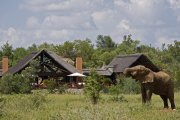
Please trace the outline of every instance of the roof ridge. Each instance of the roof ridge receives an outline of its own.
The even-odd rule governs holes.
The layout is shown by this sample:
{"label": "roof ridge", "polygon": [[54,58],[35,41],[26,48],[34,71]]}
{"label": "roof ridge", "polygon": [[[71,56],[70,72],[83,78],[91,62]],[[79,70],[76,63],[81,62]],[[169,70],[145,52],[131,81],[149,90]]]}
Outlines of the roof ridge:
{"label": "roof ridge", "polygon": [[132,54],[120,55],[116,56],[117,58],[120,57],[133,57],[145,55],[142,53],[135,53],[137,54]]}

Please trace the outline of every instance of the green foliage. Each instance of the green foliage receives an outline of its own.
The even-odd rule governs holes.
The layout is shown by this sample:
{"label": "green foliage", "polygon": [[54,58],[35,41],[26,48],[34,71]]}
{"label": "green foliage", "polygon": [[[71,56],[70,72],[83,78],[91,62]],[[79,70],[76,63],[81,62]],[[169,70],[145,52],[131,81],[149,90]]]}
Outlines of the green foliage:
{"label": "green foliage", "polygon": [[97,104],[100,97],[100,92],[103,88],[103,80],[102,76],[98,75],[96,71],[94,70],[96,69],[91,69],[90,76],[89,75],[85,81],[84,92],[86,96],[90,99],[93,104]]}
{"label": "green foliage", "polygon": [[12,45],[9,44],[8,41],[2,46],[1,45],[3,56],[8,56],[10,59],[12,56],[13,50]]}
{"label": "green foliage", "polygon": [[52,51],[54,49],[54,45],[53,44],[49,44],[45,42],[43,43],[40,45],[39,45],[38,49],[41,50],[47,50]]}
{"label": "green foliage", "polygon": [[66,58],[69,58],[74,59],[76,55],[74,48],[74,43],[69,41],[65,41],[67,42],[64,42],[64,44],[55,46],[55,50],[57,54],[62,56]]}
{"label": "green foliage", "polygon": [[92,55],[94,52],[94,48],[92,47],[94,47],[89,39],[85,39],[87,40],[75,40],[74,43],[74,48],[76,55],[76,57],[80,57],[78,56],[82,57],[83,55],[83,59],[84,63],[83,61],[83,67],[88,67],[91,65],[87,64],[92,61]]}
{"label": "green foliage", "polygon": [[38,46],[36,44],[32,44],[32,45],[28,47],[27,52],[30,53],[36,51],[38,51]]}
{"label": "green foliage", "polygon": [[121,83],[119,82],[116,83],[118,84],[110,86],[109,91],[112,96],[112,100],[115,101],[123,101],[123,94],[122,96],[123,91],[123,87]]}
{"label": "green foliage", "polygon": [[13,57],[13,50],[12,45],[9,44],[8,41],[2,46],[1,45],[2,51],[2,55],[5,56],[6,56],[10,59],[9,64],[11,67],[12,65],[12,63],[13,59],[12,61]]}
{"label": "green foliage", "polygon": [[35,60],[30,63],[29,67],[25,67],[27,68],[20,73],[22,74],[17,74],[13,75],[11,74],[7,74],[3,75],[3,76],[0,82],[0,92],[4,94],[21,93],[31,93],[32,88],[31,83],[34,82],[36,76],[37,77],[36,73],[37,71],[37,60],[36,62]]}
{"label": "green foliage", "polygon": [[46,99],[47,94],[42,93],[41,91],[36,91],[38,92],[35,92],[29,96],[29,100],[31,105],[28,107],[36,108],[36,109],[41,107],[43,104],[47,102],[47,97]]}
{"label": "green foliage", "polygon": [[122,94],[124,93],[129,94],[136,94],[140,93],[140,85],[137,83],[131,78],[126,78],[125,76],[121,75],[120,75],[117,80],[117,81],[116,85],[111,86],[109,89],[111,95],[113,96],[113,100],[118,101],[124,101],[122,100],[123,98]]}
{"label": "green foliage", "polygon": [[27,49],[23,48],[19,48],[13,49],[11,45],[7,42],[5,44],[1,46],[0,54],[0,58],[4,55],[9,56],[9,66],[15,65],[16,63],[26,55],[31,52],[37,51],[39,50],[46,49],[57,53],[57,54],[66,58],[71,58],[74,62],[77,55],[79,58],[79,56],[83,58],[83,68],[100,68],[105,65],[108,65],[111,60],[116,56],[118,55],[122,55],[138,53],[142,53],[146,55],[156,66],[170,74],[175,82],[175,88],[179,88],[180,84],[179,79],[179,74],[178,70],[180,69],[180,42],[177,40],[173,41],[175,42],[167,45],[163,43],[161,48],[156,48],[150,45],[146,45],[140,44],[140,40],[133,39],[131,35],[124,35],[120,43],[115,43],[111,37],[107,35],[98,35],[97,38],[95,46],[92,41],[89,39],[81,40],[67,41],[62,44],[56,44],[56,45],[45,43],[39,45],[33,44],[29,47]]}
{"label": "green foliage", "polygon": [[[155,94],[153,97],[151,106],[142,106],[140,95],[124,95],[128,102],[117,102],[109,100],[110,95],[101,95],[102,99],[101,99],[99,104],[93,105],[87,102],[82,95],[63,94],[63,95],[48,94],[48,95],[44,94],[43,90],[39,90],[39,94],[43,94],[45,101],[41,98],[40,106],[34,107],[31,97],[33,97],[33,94],[23,95],[19,94],[11,95],[7,95],[1,96],[5,99],[5,103],[3,109],[3,113],[0,119],[3,120],[146,120],[178,120],[180,117],[180,110],[173,111],[169,109],[167,110],[163,110],[163,104],[161,98]],[[180,98],[179,93],[175,93],[175,100],[177,105],[177,109],[179,108]]]}
{"label": "green foliage", "polygon": [[124,75],[120,75],[117,80],[117,81],[116,85],[114,85],[110,86],[109,91],[112,96],[112,99],[115,101],[126,101],[126,100],[122,94],[136,94],[140,93],[140,85],[137,84],[139,83],[134,82],[136,81],[130,78],[126,78]]}
{"label": "green foliage", "polygon": [[131,35],[127,35],[129,36],[125,35],[123,38],[123,39],[122,43],[118,45],[117,49],[115,50],[118,55],[121,54],[121,55],[128,54],[132,54],[137,52],[138,44],[139,46],[140,41],[136,40],[133,40],[131,37]]}
{"label": "green foliage", "polygon": [[30,84],[31,84],[32,81],[24,76],[21,75],[21,74],[18,74],[14,75],[14,80],[16,87],[16,89],[12,91],[17,91],[14,93],[31,93],[32,88]]}
{"label": "green foliage", "polygon": [[130,94],[136,94],[140,93],[140,87],[139,83],[135,82],[135,80],[131,78],[127,78],[123,79],[122,83],[123,81],[123,93]]}
{"label": "green foliage", "polygon": [[172,56],[178,61],[180,61],[180,41],[175,40],[174,42],[174,46],[173,44],[168,45],[168,48]]}
{"label": "green foliage", "polygon": [[7,75],[5,75],[1,78],[0,83],[0,92],[4,94],[11,94],[13,91],[14,84],[13,79],[13,75],[9,74]]}
{"label": "green foliage", "polygon": [[14,76],[11,74],[6,74],[8,75],[4,75],[1,80],[0,83],[0,92],[4,94],[20,93],[31,93],[32,88],[30,84],[31,83],[30,79],[27,78],[19,74],[14,75]]}
{"label": "green foliage", "polygon": [[68,88],[67,84],[63,84],[65,85],[59,85],[57,89],[58,93],[61,94],[65,93]]}
{"label": "green foliage", "polygon": [[56,81],[53,79],[48,79],[50,80],[46,80],[45,79],[44,84],[47,85],[47,90],[48,88],[49,93],[55,93],[57,91],[55,91],[57,84],[56,86]]}
{"label": "green foliage", "polygon": [[108,51],[113,49],[117,47],[117,44],[112,40],[110,36],[108,36],[98,35],[97,37],[96,46],[97,48],[105,50],[109,50]]}
{"label": "green foliage", "polygon": [[13,58],[12,65],[18,64],[17,63],[17,62],[25,57],[28,53],[26,50],[27,49],[20,47],[22,48],[16,48],[13,52]]}
{"label": "green foliage", "polygon": [[27,78],[31,80],[29,81],[34,81],[37,76],[37,72],[40,70],[39,67],[39,61],[35,60],[32,60],[29,65],[29,66],[25,68],[26,69],[21,72],[22,76],[26,77]]}

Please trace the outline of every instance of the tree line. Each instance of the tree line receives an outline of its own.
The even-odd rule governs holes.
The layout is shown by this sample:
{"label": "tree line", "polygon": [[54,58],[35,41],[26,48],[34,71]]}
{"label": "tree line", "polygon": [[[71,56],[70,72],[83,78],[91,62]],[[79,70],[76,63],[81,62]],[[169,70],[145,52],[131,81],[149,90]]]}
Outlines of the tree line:
{"label": "tree line", "polygon": [[98,35],[95,43],[94,43],[89,39],[81,40],[67,41],[61,44],[49,44],[45,42],[45,43],[39,45],[33,44],[27,48],[22,47],[14,48],[13,49],[12,45],[7,42],[3,45],[1,47],[0,54],[0,58],[2,58],[2,56],[8,56],[10,61],[10,67],[14,65],[20,60],[30,53],[36,51],[38,51],[44,49],[52,51],[61,56],[66,58],[70,58],[75,61],[75,58],[79,56],[83,58],[83,68],[99,68],[110,63],[110,62],[115,56],[120,55],[133,54],[138,53],[142,53],[146,55],[154,64],[162,70],[168,72],[172,77],[176,83],[175,86],[176,88],[180,88],[180,41],[176,40],[171,44],[165,45],[167,44],[162,44],[161,48],[157,48],[150,45],[145,45],[140,43],[140,40],[134,40],[131,35],[124,35],[120,43],[114,42],[112,38],[110,36],[106,35]]}

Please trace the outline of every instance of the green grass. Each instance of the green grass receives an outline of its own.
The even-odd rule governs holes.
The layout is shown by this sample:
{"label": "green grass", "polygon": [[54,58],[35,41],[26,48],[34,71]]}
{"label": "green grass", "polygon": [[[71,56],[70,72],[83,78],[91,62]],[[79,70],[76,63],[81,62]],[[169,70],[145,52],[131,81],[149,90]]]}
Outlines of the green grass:
{"label": "green grass", "polygon": [[165,111],[163,109],[163,105],[162,101],[159,96],[153,94],[152,103],[153,104],[144,106],[141,103],[141,95],[124,95],[125,99],[129,102],[113,102],[110,98],[112,97],[108,95],[102,95],[101,100],[98,105],[93,105],[85,99],[83,95],[74,95],[66,94],[62,95],[54,94],[49,94],[43,92],[30,95],[2,95],[0,99],[4,98],[3,102],[0,102],[0,109],[1,107],[0,114],[0,119],[5,120],[175,120],[180,119],[180,93],[175,93],[175,99],[177,110],[172,112],[171,110]]}

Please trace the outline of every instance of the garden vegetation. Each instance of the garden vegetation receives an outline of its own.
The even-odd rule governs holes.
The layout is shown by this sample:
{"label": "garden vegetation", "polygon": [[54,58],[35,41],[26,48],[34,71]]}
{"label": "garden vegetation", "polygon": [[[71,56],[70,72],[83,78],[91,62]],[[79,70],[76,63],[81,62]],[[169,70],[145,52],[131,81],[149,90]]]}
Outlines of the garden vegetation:
{"label": "garden vegetation", "polygon": [[57,86],[54,80],[52,79],[46,81],[47,89],[45,90],[33,90],[31,83],[34,82],[38,70],[36,61],[32,61],[28,67],[19,74],[14,75],[8,74],[4,75],[0,80],[0,119],[5,120],[9,119],[18,120],[30,120],[34,119],[41,120],[39,119],[48,120],[122,120],[150,120],[154,119],[158,120],[167,119],[175,120],[180,119],[179,105],[180,103],[180,61],[180,41],[175,40],[173,44],[162,44],[162,48],[156,48],[149,45],[142,45],[139,40],[133,40],[131,35],[125,35],[121,43],[116,43],[108,36],[98,35],[95,45],[92,43],[90,39],[82,40],[67,41],[62,44],[56,44],[58,45],[44,43],[40,45],[33,44],[27,48],[13,48],[8,42],[1,46],[0,55],[0,59],[3,56],[8,56],[10,61],[10,66],[14,66],[17,62],[28,54],[34,51],[45,49],[52,51],[63,57],[70,58],[73,60],[80,55],[83,59],[83,68],[98,68],[108,64],[115,56],[138,53],[143,53],[157,66],[164,71],[168,72],[172,77],[174,81],[176,91],[175,96],[175,100],[177,107],[177,111],[163,110],[162,109],[163,104],[159,96],[153,96],[151,105],[141,106],[140,86],[131,78],[126,78],[123,76],[119,76],[117,80],[117,84],[110,86],[110,81],[97,74],[94,69],[92,69],[90,75],[86,79],[83,93],[73,94],[67,92],[67,85]]}

